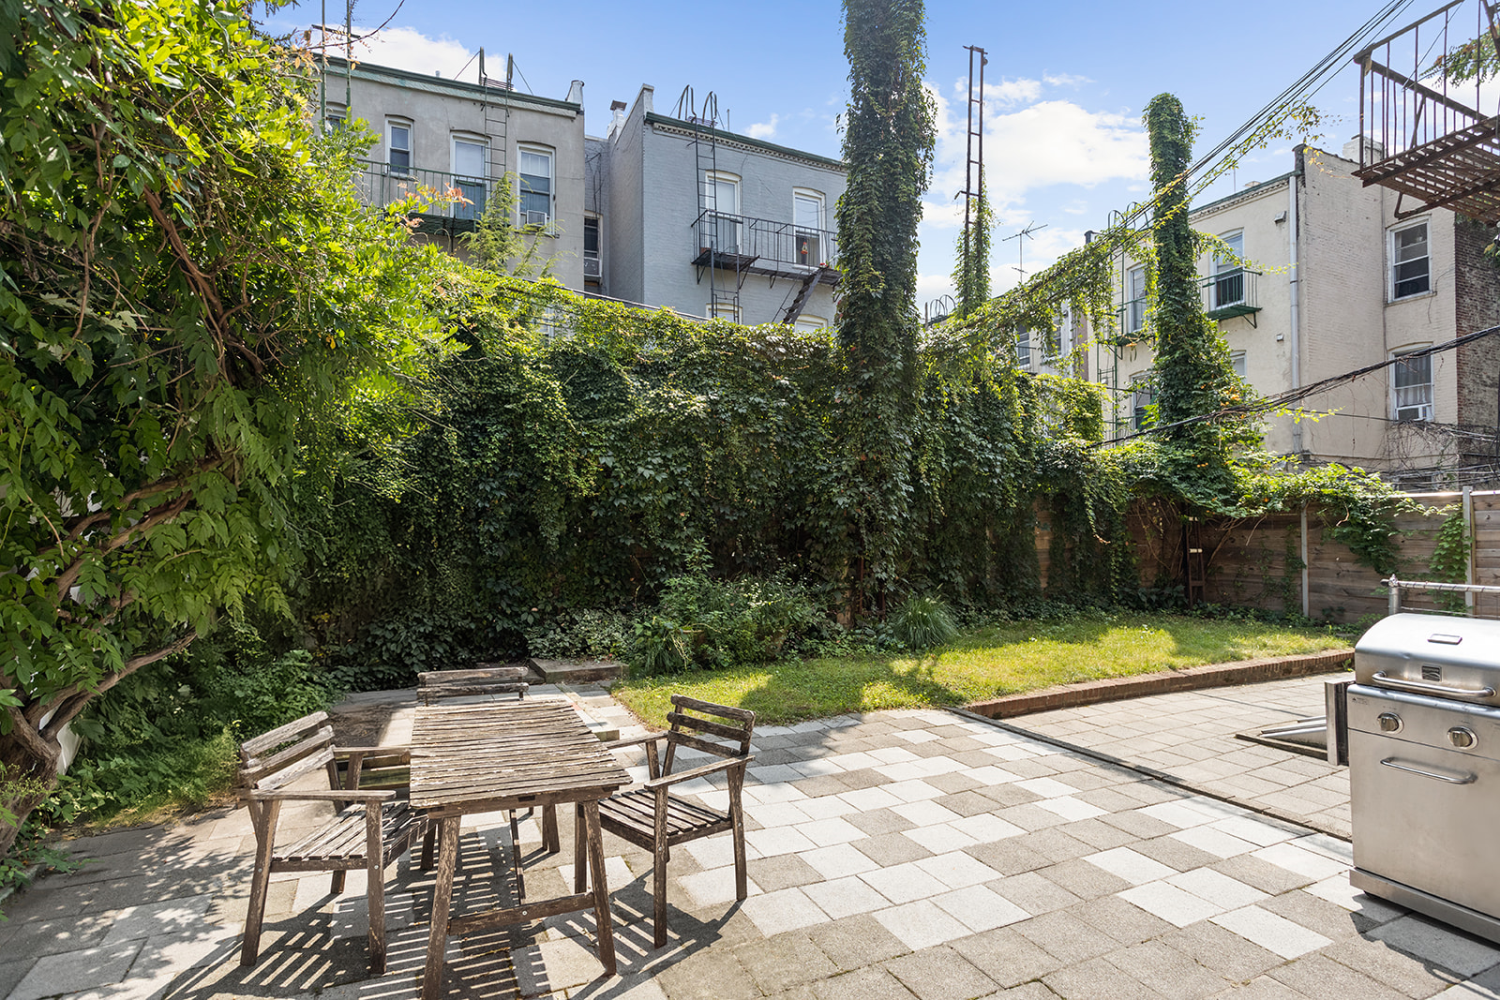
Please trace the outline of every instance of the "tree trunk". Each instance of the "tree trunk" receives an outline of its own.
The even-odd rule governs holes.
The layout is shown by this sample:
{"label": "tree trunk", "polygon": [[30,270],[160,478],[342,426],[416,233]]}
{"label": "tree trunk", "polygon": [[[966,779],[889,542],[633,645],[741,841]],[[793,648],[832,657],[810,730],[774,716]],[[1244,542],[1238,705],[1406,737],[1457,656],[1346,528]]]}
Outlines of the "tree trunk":
{"label": "tree trunk", "polygon": [[15,718],[20,713],[12,713],[12,731],[0,736],[0,809],[14,816],[14,824],[0,818],[0,859],[7,856],[17,837],[20,827],[33,810],[45,800],[47,794],[56,783],[60,747],[55,738],[41,735],[24,720]]}

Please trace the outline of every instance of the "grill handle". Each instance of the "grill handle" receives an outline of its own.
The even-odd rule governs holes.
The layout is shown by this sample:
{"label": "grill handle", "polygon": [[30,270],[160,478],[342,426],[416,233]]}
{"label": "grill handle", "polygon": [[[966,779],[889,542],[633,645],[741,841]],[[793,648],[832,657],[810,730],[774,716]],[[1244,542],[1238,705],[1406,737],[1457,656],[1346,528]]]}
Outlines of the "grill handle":
{"label": "grill handle", "polygon": [[1385,758],[1380,761],[1381,765],[1406,772],[1458,785],[1472,784],[1478,776],[1468,772],[1461,772],[1461,776],[1451,776],[1417,768],[1397,762],[1397,758]]}
{"label": "grill handle", "polygon": [[1491,698],[1497,693],[1493,687],[1485,687],[1476,689],[1452,687],[1447,685],[1411,680],[1389,676],[1383,671],[1378,671],[1373,676],[1373,681],[1385,687],[1422,694],[1468,700],[1482,700]]}

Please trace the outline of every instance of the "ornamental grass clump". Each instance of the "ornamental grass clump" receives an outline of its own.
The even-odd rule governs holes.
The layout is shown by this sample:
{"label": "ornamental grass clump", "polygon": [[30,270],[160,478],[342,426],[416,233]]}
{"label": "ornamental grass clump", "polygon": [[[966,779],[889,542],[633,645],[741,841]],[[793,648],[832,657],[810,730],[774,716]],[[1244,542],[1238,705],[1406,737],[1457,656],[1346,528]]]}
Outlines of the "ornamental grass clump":
{"label": "ornamental grass clump", "polygon": [[952,642],[958,636],[958,629],[952,613],[945,603],[938,599],[925,596],[913,596],[892,614],[887,623],[887,632],[907,649],[915,651],[929,650]]}

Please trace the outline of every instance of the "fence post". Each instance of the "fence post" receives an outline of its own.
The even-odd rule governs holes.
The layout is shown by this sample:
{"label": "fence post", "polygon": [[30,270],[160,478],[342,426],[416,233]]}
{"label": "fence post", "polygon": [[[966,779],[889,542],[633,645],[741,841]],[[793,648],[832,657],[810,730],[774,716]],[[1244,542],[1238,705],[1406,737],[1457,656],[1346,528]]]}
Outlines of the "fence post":
{"label": "fence post", "polygon": [[[1462,510],[1464,525],[1465,557],[1465,583],[1472,586],[1475,582],[1474,538],[1475,534],[1474,516],[1473,489],[1471,485],[1464,485],[1463,490]],[[1473,616],[1475,612],[1476,594],[1472,591],[1465,591],[1466,614]]]}
{"label": "fence post", "polygon": [[1302,562],[1301,577],[1301,598],[1302,614],[1305,618],[1310,616],[1310,589],[1309,566],[1307,506],[1304,502],[1301,509],[1300,524],[1300,557]]}

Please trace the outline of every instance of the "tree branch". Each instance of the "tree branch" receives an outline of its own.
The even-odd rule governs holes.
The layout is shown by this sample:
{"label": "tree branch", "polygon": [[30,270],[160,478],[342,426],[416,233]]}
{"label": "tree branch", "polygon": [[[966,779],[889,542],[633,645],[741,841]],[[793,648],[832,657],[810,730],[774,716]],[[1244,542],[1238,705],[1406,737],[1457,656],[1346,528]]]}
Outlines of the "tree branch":
{"label": "tree branch", "polygon": [[13,706],[7,706],[6,709],[12,723],[12,731],[32,754],[40,759],[50,762],[55,762],[61,750],[55,742],[44,738],[37,727],[33,725],[19,709]]}
{"label": "tree branch", "polygon": [[76,684],[63,690],[53,702],[61,702],[45,727],[49,735],[68,723],[91,701],[117,684],[126,677],[143,667],[185,650],[197,637],[196,630],[192,629],[165,647],[132,658],[124,663],[119,671],[107,675],[93,690]]}
{"label": "tree branch", "polygon": [[[128,543],[133,536],[174,519],[181,514],[192,501],[194,495],[188,491],[169,504],[163,504],[109,540],[97,554],[107,555]],[[55,583],[56,592],[55,601],[60,606],[67,597],[68,592],[81,573],[85,560],[84,554],[80,554],[58,577]],[[96,551],[90,547],[89,552]]]}

